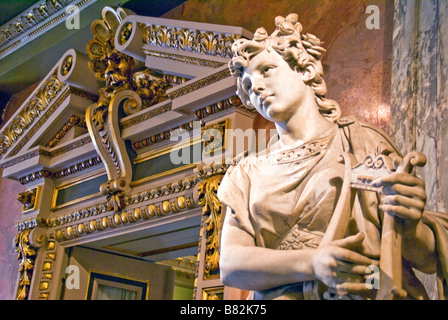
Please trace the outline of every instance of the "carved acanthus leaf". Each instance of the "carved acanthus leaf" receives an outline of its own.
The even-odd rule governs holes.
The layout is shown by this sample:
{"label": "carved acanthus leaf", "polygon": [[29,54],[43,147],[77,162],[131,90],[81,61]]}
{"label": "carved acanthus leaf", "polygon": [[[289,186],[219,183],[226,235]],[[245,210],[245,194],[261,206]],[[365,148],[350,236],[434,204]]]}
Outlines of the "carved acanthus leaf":
{"label": "carved acanthus leaf", "polygon": [[221,213],[222,205],[217,196],[219,185],[224,175],[215,175],[205,180],[201,181],[198,185],[198,204],[202,207],[203,221],[203,225],[205,229],[206,242],[205,255],[204,277],[208,278],[213,275],[213,273],[217,271],[219,267],[219,263],[220,253],[219,253],[221,225]]}

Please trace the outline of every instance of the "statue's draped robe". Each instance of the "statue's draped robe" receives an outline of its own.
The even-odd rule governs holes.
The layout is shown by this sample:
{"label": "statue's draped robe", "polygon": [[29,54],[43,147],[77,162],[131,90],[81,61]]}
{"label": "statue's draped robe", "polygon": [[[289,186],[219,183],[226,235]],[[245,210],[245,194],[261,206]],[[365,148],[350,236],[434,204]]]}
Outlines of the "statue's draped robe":
{"label": "statue's draped robe", "polygon": [[[233,212],[229,219],[234,219],[238,226],[253,237],[256,246],[282,250],[299,250],[303,248],[317,248],[328,226],[341,193],[344,174],[344,164],[337,161],[342,152],[351,152],[359,162],[363,161],[366,155],[380,152],[399,155],[398,151],[386,134],[379,130],[351,119],[338,121],[339,126],[337,130],[325,134],[320,139],[307,142],[300,146],[286,151],[278,149],[278,142],[269,147],[265,152],[244,157],[235,165],[229,168],[219,188],[218,195],[221,202],[231,208]],[[359,253],[379,261],[381,240],[381,214],[378,208],[379,199],[377,193],[366,191],[358,191],[351,213],[347,236],[362,232],[366,235]],[[288,298],[292,299],[323,298],[315,280],[313,289],[313,282],[287,285],[279,288],[256,293],[255,297],[261,299]],[[438,247],[440,280],[447,276],[448,264],[448,237],[444,217],[425,212],[423,221],[429,225],[435,234]],[[422,289],[411,271],[404,270],[404,289],[410,283],[413,288],[411,293]]]}

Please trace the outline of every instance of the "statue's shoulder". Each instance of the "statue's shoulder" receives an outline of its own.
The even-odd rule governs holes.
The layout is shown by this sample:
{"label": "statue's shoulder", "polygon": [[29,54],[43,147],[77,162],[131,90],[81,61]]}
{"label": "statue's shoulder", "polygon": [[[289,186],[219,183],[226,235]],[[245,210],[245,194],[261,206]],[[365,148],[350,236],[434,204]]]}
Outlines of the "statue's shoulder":
{"label": "statue's shoulder", "polygon": [[383,146],[387,145],[390,150],[398,155],[401,154],[398,148],[394,142],[388,134],[383,130],[376,126],[369,123],[365,122],[359,120],[354,117],[350,116],[336,120],[339,127],[343,129],[349,141],[353,144],[360,143],[364,144],[368,141],[375,145],[379,146]]}

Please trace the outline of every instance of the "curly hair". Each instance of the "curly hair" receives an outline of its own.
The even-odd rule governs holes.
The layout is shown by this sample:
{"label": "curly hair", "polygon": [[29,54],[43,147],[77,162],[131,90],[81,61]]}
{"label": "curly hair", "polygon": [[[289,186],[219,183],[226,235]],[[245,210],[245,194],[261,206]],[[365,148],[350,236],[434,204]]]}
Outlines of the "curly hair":
{"label": "curly hair", "polygon": [[247,95],[242,88],[241,81],[245,68],[249,65],[251,59],[256,55],[265,50],[270,51],[271,49],[278,53],[290,66],[290,67],[298,72],[308,72],[310,76],[306,84],[310,86],[314,92],[315,97],[320,113],[331,121],[337,121],[341,115],[341,111],[340,107],[336,101],[325,98],[327,92],[327,88],[323,76],[323,67],[320,59],[322,55],[326,50],[321,46],[322,42],[315,36],[311,34],[301,34],[302,30],[302,26],[298,21],[298,14],[289,14],[286,18],[279,16],[275,19],[276,30],[269,36],[264,28],[258,28],[255,33],[253,40],[244,39],[240,39],[234,42],[232,46],[233,57],[229,63],[229,68],[232,75],[237,78],[238,89],[237,93],[244,104],[249,108],[253,108]]}

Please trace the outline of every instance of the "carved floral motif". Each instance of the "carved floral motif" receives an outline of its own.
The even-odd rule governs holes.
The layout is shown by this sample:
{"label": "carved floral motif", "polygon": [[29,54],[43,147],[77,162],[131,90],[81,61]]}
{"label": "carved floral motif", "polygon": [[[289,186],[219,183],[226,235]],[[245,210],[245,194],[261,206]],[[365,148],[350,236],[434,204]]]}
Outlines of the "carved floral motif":
{"label": "carved floral motif", "polygon": [[232,53],[230,49],[233,42],[240,38],[240,35],[217,33],[205,31],[171,27],[160,25],[144,25],[144,39],[145,43],[156,46],[200,53],[214,56],[218,56],[226,58],[230,58]]}

